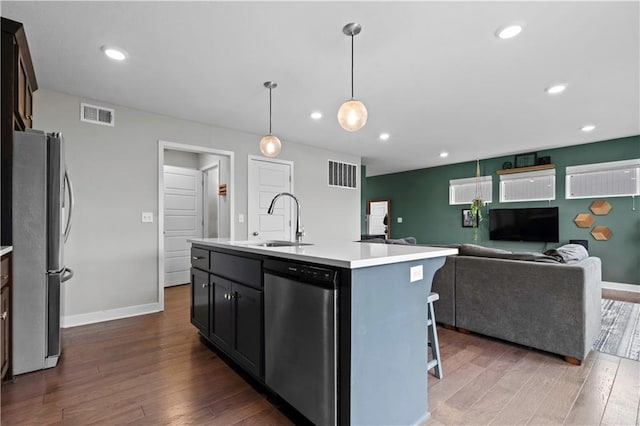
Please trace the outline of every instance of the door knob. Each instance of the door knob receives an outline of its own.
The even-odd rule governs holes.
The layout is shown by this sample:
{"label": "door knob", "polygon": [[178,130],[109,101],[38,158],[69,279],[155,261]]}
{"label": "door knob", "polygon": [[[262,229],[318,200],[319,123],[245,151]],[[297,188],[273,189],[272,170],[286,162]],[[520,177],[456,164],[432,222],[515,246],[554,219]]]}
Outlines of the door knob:
{"label": "door knob", "polygon": [[258,236],[259,234],[257,231],[255,232],[253,232],[253,236]]}

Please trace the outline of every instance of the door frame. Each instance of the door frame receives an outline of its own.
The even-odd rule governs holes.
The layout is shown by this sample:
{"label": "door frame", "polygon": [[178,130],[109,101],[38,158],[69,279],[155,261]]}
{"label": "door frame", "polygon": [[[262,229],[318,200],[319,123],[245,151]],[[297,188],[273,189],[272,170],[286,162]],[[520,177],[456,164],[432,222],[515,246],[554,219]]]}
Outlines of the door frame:
{"label": "door frame", "polygon": [[157,272],[158,280],[158,297],[159,311],[164,311],[164,240],[163,236],[164,222],[164,150],[167,149],[202,154],[211,154],[230,157],[229,172],[229,189],[228,193],[230,209],[230,239],[234,240],[234,227],[235,207],[234,203],[235,181],[235,173],[234,152],[195,145],[191,145],[173,142],[158,140],[158,212],[157,216],[158,256],[158,268]]}
{"label": "door frame", "polygon": [[[250,239],[249,233],[251,228],[251,220],[252,215],[249,211],[249,200],[251,192],[256,189],[251,186],[252,184],[250,177],[252,161],[260,161],[264,162],[288,165],[290,169],[290,192],[294,195],[294,162],[289,160],[285,160],[255,155],[248,155],[247,164],[247,239]],[[290,202],[290,217],[293,224],[294,212],[294,203]],[[295,233],[293,226],[292,225],[290,238],[292,238]]]}

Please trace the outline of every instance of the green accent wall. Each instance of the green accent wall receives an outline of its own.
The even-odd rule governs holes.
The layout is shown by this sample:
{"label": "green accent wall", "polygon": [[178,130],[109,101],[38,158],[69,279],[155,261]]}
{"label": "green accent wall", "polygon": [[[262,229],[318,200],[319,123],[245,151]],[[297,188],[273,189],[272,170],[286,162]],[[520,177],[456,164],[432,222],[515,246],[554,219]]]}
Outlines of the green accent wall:
{"label": "green accent wall", "polygon": [[[640,136],[618,139],[554,149],[538,151],[538,156],[550,156],[552,164],[556,165],[556,199],[551,201],[499,203],[499,177],[496,173],[505,161],[514,162],[514,156],[506,156],[480,160],[481,175],[493,175],[493,203],[482,208],[484,220],[480,222],[478,244],[515,251],[534,251],[539,252],[567,243],[572,239],[588,239],[590,254],[602,259],[603,281],[640,285],[640,197],[635,197],[635,211],[633,197],[604,197],[613,207],[610,213],[604,216],[593,215],[595,222],[593,226],[604,225],[612,229],[613,235],[609,241],[596,241],[590,234],[591,228],[578,228],[573,221],[578,213],[590,213],[589,207],[595,199],[565,200],[565,167],[570,166],[640,158]],[[472,228],[462,228],[461,210],[469,207],[465,205],[449,205],[449,179],[475,177],[476,164],[469,162],[364,178],[362,185],[363,199],[361,212],[363,220],[366,212],[366,201],[372,199],[391,199],[392,238],[412,236],[421,244],[474,243]],[[488,208],[516,208],[558,206],[560,214],[560,243],[536,243],[493,241],[489,240],[488,225]],[[397,223],[397,217],[403,217],[403,223]]]}

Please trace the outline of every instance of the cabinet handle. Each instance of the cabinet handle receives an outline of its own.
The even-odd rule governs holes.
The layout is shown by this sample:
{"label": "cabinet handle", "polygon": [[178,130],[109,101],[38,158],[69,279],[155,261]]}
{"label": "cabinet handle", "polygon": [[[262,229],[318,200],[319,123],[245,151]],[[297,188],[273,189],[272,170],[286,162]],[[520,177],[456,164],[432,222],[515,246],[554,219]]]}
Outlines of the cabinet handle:
{"label": "cabinet handle", "polygon": [[194,256],[192,256],[192,260],[200,260],[204,259],[204,257]]}
{"label": "cabinet handle", "polygon": [[8,315],[8,314],[6,311],[1,314],[0,315],[0,319],[2,320],[6,320]]}
{"label": "cabinet handle", "polygon": [[8,280],[9,276],[7,275],[3,275],[0,277],[2,281]]}

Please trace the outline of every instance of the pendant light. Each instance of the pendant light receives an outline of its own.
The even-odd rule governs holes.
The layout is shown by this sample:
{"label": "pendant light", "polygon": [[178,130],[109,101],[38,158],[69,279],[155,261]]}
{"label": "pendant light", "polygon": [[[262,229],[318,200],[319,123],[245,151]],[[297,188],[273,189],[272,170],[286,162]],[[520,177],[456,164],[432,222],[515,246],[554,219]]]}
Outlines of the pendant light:
{"label": "pendant light", "polygon": [[260,142],[260,150],[263,155],[267,157],[277,157],[281,150],[281,142],[277,136],[272,135],[271,124],[272,109],[271,94],[273,88],[274,90],[277,86],[277,83],[270,81],[266,81],[268,82],[264,82],[264,86],[269,89],[269,134],[263,137]]}
{"label": "pendant light", "polygon": [[354,36],[360,33],[362,28],[358,23],[349,23],[343,27],[343,33],[346,35],[351,37],[351,99],[344,102],[341,106],[338,112],[338,121],[342,128],[348,131],[353,132],[359,130],[366,124],[367,118],[367,109],[363,103],[354,99],[353,81],[354,67]]}

